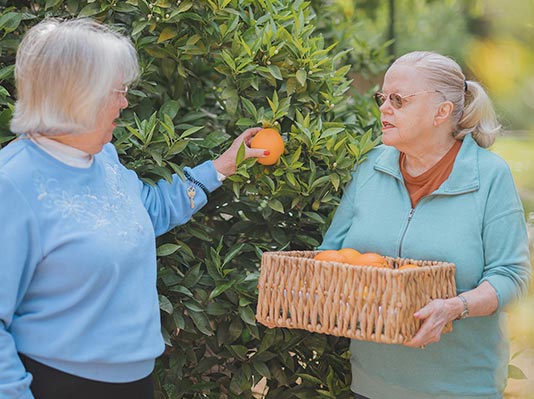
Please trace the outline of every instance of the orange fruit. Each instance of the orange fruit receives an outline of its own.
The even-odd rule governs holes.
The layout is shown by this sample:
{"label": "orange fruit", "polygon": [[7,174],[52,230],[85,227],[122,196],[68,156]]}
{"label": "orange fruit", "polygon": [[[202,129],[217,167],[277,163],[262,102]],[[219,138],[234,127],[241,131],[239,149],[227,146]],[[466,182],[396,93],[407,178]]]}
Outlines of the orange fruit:
{"label": "orange fruit", "polygon": [[351,265],[356,265],[357,263],[357,259],[361,256],[360,252],[352,248],[344,248],[337,251],[342,254],[346,259],[346,263],[353,264]]}
{"label": "orange fruit", "polygon": [[281,136],[278,131],[272,128],[266,128],[261,130],[252,138],[250,146],[252,148],[258,148],[267,150],[270,154],[265,157],[261,157],[257,158],[257,162],[263,165],[272,165],[277,162],[284,151],[284,142]]}
{"label": "orange fruit", "polygon": [[389,265],[385,258],[379,254],[375,253],[363,253],[356,259],[357,263],[355,264],[372,266],[379,267],[384,267],[389,268]]}
{"label": "orange fruit", "polygon": [[314,260],[333,262],[347,263],[346,258],[339,251],[335,250],[325,250],[318,253],[318,254],[314,256]]}
{"label": "orange fruit", "polygon": [[403,265],[399,267],[398,266],[398,270],[402,270],[415,268],[419,268],[420,267],[414,264],[406,264],[404,265]]}

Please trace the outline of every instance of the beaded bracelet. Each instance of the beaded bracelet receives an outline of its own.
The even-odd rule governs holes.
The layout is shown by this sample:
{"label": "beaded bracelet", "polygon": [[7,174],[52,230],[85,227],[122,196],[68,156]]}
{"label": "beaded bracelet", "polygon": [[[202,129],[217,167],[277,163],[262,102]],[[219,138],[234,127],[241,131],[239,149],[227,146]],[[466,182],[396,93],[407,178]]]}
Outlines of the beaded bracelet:
{"label": "beaded bracelet", "polygon": [[201,182],[193,177],[189,172],[184,170],[184,176],[185,176],[187,180],[201,188],[204,193],[205,193],[206,197],[208,197],[210,193],[206,186]]}

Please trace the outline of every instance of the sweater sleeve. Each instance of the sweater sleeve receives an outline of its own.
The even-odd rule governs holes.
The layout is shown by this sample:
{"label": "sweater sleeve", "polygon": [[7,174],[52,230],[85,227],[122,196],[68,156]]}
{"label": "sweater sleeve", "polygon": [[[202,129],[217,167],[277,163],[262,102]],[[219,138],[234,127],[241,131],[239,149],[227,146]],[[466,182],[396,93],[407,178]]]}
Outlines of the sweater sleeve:
{"label": "sweater sleeve", "polygon": [[31,280],[39,255],[39,237],[37,225],[30,208],[23,197],[7,178],[0,174],[0,198],[2,198],[2,205],[0,209],[0,220],[2,224],[0,231],[0,251],[1,255],[0,268],[0,398],[7,399],[34,399],[29,387],[32,377],[26,371],[18,355],[15,340],[9,331],[13,318],[17,316],[17,308],[20,303]]}
{"label": "sweater sleeve", "polygon": [[353,216],[353,206],[356,188],[355,179],[353,173],[353,180],[348,184],[333,218],[332,222],[325,235],[322,243],[318,248],[319,250],[336,249],[336,250],[342,248],[343,242],[352,224]]}
{"label": "sweater sleeve", "polygon": [[499,310],[526,295],[531,275],[531,270],[527,230],[524,213],[511,173],[507,167],[503,167],[494,178],[489,191],[482,231],[484,244],[484,271],[480,282],[487,281],[493,286],[497,294]]}
{"label": "sweater sleeve", "polygon": [[528,242],[525,219],[522,210],[504,213],[486,224],[483,233],[485,243],[485,266],[482,280],[490,283],[496,291],[499,305],[499,310],[527,294],[531,271]]}
{"label": "sweater sleeve", "polygon": [[221,186],[221,182],[218,178],[216,169],[211,161],[207,161],[193,168],[184,168],[184,173],[189,176],[185,182],[177,175],[173,175],[173,180],[171,184],[165,180],[159,180],[155,186],[143,183],[141,191],[142,200],[150,216],[157,236],[161,235],[174,227],[185,223],[198,211],[207,203],[208,199],[204,189],[211,192]]}

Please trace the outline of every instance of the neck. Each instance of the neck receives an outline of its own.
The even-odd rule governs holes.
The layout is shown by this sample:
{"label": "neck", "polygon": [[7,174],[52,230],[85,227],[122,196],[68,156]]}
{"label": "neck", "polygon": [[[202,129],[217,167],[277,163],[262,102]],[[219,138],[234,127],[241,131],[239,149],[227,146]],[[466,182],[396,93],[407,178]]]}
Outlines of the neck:
{"label": "neck", "polygon": [[404,165],[408,173],[412,176],[419,176],[434,166],[452,147],[456,141],[450,134],[443,140],[435,140],[429,144],[417,149],[410,149],[405,152],[405,161]]}
{"label": "neck", "polygon": [[86,133],[72,134],[60,134],[47,137],[50,139],[69,146],[84,152],[91,155],[95,155],[96,153],[100,152],[102,148],[102,144],[95,141],[95,134],[91,132]]}

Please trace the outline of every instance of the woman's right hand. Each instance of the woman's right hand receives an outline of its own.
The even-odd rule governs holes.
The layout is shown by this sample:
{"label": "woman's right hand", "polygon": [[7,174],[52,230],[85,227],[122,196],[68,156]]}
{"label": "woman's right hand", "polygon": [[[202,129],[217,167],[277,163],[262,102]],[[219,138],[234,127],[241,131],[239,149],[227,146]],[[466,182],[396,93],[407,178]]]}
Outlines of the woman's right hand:
{"label": "woman's right hand", "polygon": [[213,161],[213,163],[217,171],[225,176],[229,176],[234,174],[236,170],[236,160],[237,154],[242,143],[245,145],[245,159],[256,157],[263,157],[269,155],[269,152],[263,149],[256,149],[250,148],[250,141],[255,134],[263,128],[249,128],[236,138],[230,147],[226,151]]}

